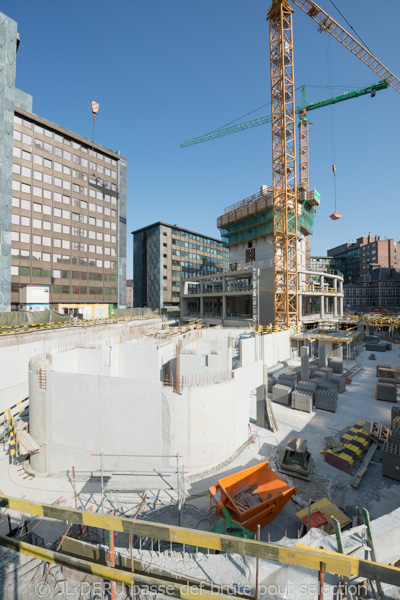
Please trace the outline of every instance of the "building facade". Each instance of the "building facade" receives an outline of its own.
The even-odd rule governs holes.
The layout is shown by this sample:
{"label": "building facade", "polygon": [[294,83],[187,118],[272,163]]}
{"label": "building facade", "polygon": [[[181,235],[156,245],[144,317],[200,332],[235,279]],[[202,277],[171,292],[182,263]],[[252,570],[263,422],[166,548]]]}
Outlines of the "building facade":
{"label": "building facade", "polygon": [[195,277],[200,275],[215,274],[228,268],[228,251],[223,248],[220,240],[162,222],[158,222],[132,232],[134,252],[134,307],[160,308],[170,306],[179,306],[181,279]]}
{"label": "building facade", "polygon": [[126,307],[128,308],[132,308],[133,306],[133,280],[131,279],[126,281]]}
{"label": "building facade", "polygon": [[374,309],[383,309],[396,312],[400,310],[400,269],[390,268],[383,268],[372,263],[369,267],[369,273],[361,275],[358,279],[356,283],[344,285],[345,305],[345,309],[368,312]]}
{"label": "building facade", "polygon": [[32,113],[32,98],[15,88],[15,66],[17,23],[0,13],[0,34],[5,41],[6,53],[1,53],[0,85],[8,100],[0,106],[0,126],[4,130],[0,146],[1,196],[0,234],[1,238],[1,311],[17,308],[19,287],[26,285],[48,285],[50,289],[50,304],[101,303],[125,307],[126,289],[126,161],[123,156]]}
{"label": "building facade", "polygon": [[352,242],[345,243],[328,250],[326,257],[311,257],[310,261],[312,268],[318,270],[320,266],[326,265],[329,269],[337,269],[343,272],[345,283],[355,283],[361,275],[369,274],[369,264],[377,264],[384,268],[400,268],[400,243],[396,242],[392,239],[383,239],[379,236],[374,236],[370,235],[361,237]]}

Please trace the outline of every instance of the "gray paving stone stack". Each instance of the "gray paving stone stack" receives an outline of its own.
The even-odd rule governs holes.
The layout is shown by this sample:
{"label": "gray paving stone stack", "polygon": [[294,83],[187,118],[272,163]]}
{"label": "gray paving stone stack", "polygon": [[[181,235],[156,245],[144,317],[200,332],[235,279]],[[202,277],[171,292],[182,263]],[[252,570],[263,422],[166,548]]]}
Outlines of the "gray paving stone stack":
{"label": "gray paving stone stack", "polygon": [[327,372],[322,370],[322,368],[317,371],[314,372],[312,376],[314,378],[319,378],[324,381],[328,381],[328,374]]}
{"label": "gray paving stone stack", "polygon": [[346,377],[341,375],[333,373],[331,381],[333,383],[337,383],[338,387],[338,392],[339,394],[345,391],[346,389]]}
{"label": "gray paving stone stack", "polygon": [[275,385],[277,381],[275,377],[271,374],[268,374],[268,392],[271,393],[274,385]]}
{"label": "gray paving stone stack", "polygon": [[312,374],[319,370],[319,367],[317,365],[313,364],[310,363],[309,369],[310,373],[310,376],[314,375]]}
{"label": "gray paving stone stack", "polygon": [[328,367],[332,368],[334,373],[338,374],[342,374],[344,369],[343,364],[343,360],[338,358],[332,357],[328,359]]}
{"label": "gray paving stone stack", "polygon": [[387,349],[386,344],[387,343],[382,343],[373,342],[369,343],[366,343],[366,349],[367,351],[378,352],[386,352]]}
{"label": "gray paving stone stack", "polygon": [[400,445],[400,421],[397,426],[392,430],[389,436],[389,442],[393,444]]}
{"label": "gray paving stone stack", "polygon": [[323,367],[319,370],[322,372],[326,373],[327,377],[327,381],[329,381],[331,378],[333,374],[333,368],[329,367]]}
{"label": "gray paving stone stack", "polygon": [[392,378],[384,377],[378,377],[378,383],[383,383],[396,384],[396,380]]}
{"label": "gray paving stone stack", "polygon": [[291,404],[292,396],[292,387],[284,385],[280,383],[278,383],[273,386],[272,391],[272,401],[278,403],[289,406]]}
{"label": "gray paving stone stack", "polygon": [[377,400],[387,401],[392,402],[397,402],[397,392],[395,383],[382,383],[376,382],[376,391],[375,396]]}
{"label": "gray paving stone stack", "polygon": [[333,390],[325,390],[317,389],[314,395],[314,403],[316,408],[332,412],[336,412],[337,408],[337,404],[338,396],[337,392]]}
{"label": "gray paving stone stack", "polygon": [[292,408],[295,409],[311,413],[313,405],[313,399],[314,393],[303,389],[298,389],[293,391],[292,396]]}
{"label": "gray paving stone stack", "polygon": [[317,386],[316,382],[310,381],[302,381],[300,380],[297,384],[295,389],[299,391],[304,390],[302,391],[310,392],[314,393],[316,391],[317,387]]}
{"label": "gray paving stone stack", "polygon": [[393,429],[399,425],[400,425],[400,406],[393,406],[391,410],[391,429]]}
{"label": "gray paving stone stack", "polygon": [[392,344],[390,342],[386,342],[386,349],[388,350],[392,350]]}
{"label": "gray paving stone stack", "polygon": [[326,390],[335,392],[336,394],[340,393],[338,391],[338,383],[335,381],[329,381],[327,382],[319,382],[317,385],[317,390]]}
{"label": "gray paving stone stack", "polygon": [[377,377],[381,376],[379,372],[379,371],[381,368],[386,369],[391,369],[390,365],[376,365],[376,375]]}
{"label": "gray paving stone stack", "polygon": [[383,468],[382,472],[384,476],[387,476],[400,481],[400,445],[389,442],[385,442],[382,447],[381,457],[382,457]]}
{"label": "gray paving stone stack", "polygon": [[290,386],[292,390],[294,389],[297,383],[297,374],[295,373],[290,374],[286,373],[284,373],[278,376],[278,383],[282,384],[283,385]]}
{"label": "gray paving stone stack", "polygon": [[365,341],[368,342],[379,342],[380,340],[379,336],[375,335],[366,335],[365,337]]}

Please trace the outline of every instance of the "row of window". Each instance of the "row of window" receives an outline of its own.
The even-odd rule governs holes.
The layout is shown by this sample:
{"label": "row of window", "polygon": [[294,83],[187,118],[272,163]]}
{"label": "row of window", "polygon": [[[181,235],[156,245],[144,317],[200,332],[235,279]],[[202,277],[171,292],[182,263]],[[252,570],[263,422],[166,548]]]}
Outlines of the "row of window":
{"label": "row of window", "polygon": [[90,149],[86,146],[79,144],[79,143],[54,132],[44,127],[34,124],[30,121],[21,118],[17,116],[14,116],[14,122],[38,133],[65,145],[70,146],[83,152],[88,153],[92,156],[101,160],[103,160],[108,164],[117,165],[117,161],[99,152]]}
{"label": "row of window", "polygon": [[[41,261],[48,262],[58,263],[56,264],[77,265],[87,267],[93,267],[116,270],[116,261],[103,260],[91,258],[62,255],[53,254],[53,260],[51,261],[51,253],[41,252]],[[11,253],[12,257],[15,258],[25,260],[29,260],[31,255],[31,250],[12,248]],[[38,257],[39,251],[32,251],[32,256],[35,260],[40,260]],[[38,256],[33,257],[34,253]],[[17,274],[16,272],[11,274]]]}
{"label": "row of window", "polygon": [[[186,248],[205,252],[211,254],[217,254],[221,256],[229,257],[229,253],[218,250],[214,248],[209,248],[205,246],[199,245],[192,243],[181,241],[175,238],[172,239],[172,244]],[[172,252],[174,254],[178,253],[179,256],[179,251],[173,249]]]}
{"label": "row of window", "polygon": [[214,273],[219,272],[222,270],[214,266],[204,265],[194,265],[195,272],[191,271],[183,271],[172,270],[172,276],[179,277],[183,279],[185,278],[189,278],[209,273]]}
{"label": "row of window", "polygon": [[182,237],[186,237],[190,239],[198,241],[212,245],[219,246],[221,245],[221,242],[201,236],[194,234],[186,232],[187,231],[173,229],[172,232],[173,235],[178,235]]}
{"label": "row of window", "polygon": [[72,242],[68,239],[50,238],[50,237],[33,234],[32,236],[26,233],[13,231],[11,234],[11,240],[15,242],[20,242],[29,244],[42,245],[48,247],[52,246],[56,248],[70,249],[82,252],[86,252],[106,255],[111,256],[116,256],[116,249],[99,245],[88,244],[72,241]]}
{"label": "row of window", "polygon": [[[117,226],[116,222],[112,222],[98,218],[92,217],[79,213],[70,212],[69,210],[63,210],[56,207],[51,208],[50,206],[37,203],[33,203],[33,211],[51,216],[51,213],[55,217],[64,219],[70,221],[78,222],[88,224],[94,227],[98,227],[107,229],[116,230]],[[12,217],[12,223],[16,225],[30,226],[31,218],[23,215],[13,214]],[[35,227],[51,230],[51,222],[43,220],[32,218],[32,225]],[[15,204],[13,199],[13,206],[19,207],[19,199],[15,199]],[[79,230],[85,233],[76,233],[76,235],[82,235],[86,238],[86,230]],[[21,208],[26,208],[30,203],[26,200],[24,205],[21,204]],[[108,233],[108,238],[112,237],[116,242],[116,236],[110,236]],[[56,231],[56,230],[53,225],[53,230]]]}
{"label": "row of window", "polygon": [[[53,197],[56,201],[59,201],[60,194],[56,192],[52,193],[53,192],[38,185],[32,185],[13,179],[12,184],[12,190],[22,192],[28,194],[32,192],[34,196],[43,197],[50,199]],[[88,187],[72,184],[72,191],[71,189],[71,182],[57,177],[52,178],[52,176],[40,173],[44,178],[39,180],[51,185],[53,179],[54,186],[86,196],[88,196]],[[116,205],[117,201],[116,197],[90,188],[89,191],[89,197],[104,201]],[[69,195],[63,195],[63,201],[68,202],[65,198],[69,198]],[[26,169],[24,166],[22,169]],[[35,173],[39,173],[36,170]]]}

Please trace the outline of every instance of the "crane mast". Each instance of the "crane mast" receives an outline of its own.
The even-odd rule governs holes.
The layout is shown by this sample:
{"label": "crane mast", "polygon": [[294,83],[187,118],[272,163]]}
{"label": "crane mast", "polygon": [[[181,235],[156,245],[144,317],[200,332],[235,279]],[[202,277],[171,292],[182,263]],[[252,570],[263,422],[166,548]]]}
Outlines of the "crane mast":
{"label": "crane mast", "polygon": [[292,326],[298,327],[298,278],[297,249],[297,207],[296,162],[295,112],[294,93],[293,42],[292,15],[293,11],[287,0],[273,0],[272,6],[268,12],[270,49],[271,99],[273,194],[274,276],[275,301],[274,306],[274,322],[276,327]]}

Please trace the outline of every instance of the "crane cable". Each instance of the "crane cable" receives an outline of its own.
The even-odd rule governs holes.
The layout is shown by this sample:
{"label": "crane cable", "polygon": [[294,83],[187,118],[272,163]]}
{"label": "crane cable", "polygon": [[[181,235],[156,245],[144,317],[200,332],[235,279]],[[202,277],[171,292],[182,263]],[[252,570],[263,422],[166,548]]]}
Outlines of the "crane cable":
{"label": "crane cable", "polygon": [[[93,149],[95,130],[95,121],[99,108],[100,97],[101,81],[103,57],[104,35],[105,20],[106,4],[106,0],[102,0],[104,1],[101,29],[100,55],[99,60],[99,70],[98,79],[96,83],[96,75],[98,51],[98,43],[100,19],[100,10],[101,0],[98,0],[97,5],[96,34],[95,40],[94,55],[93,77],[92,88],[92,105],[91,105],[93,117],[92,149]],[[93,100],[95,96],[96,86],[97,82],[97,101]]]}
{"label": "crane cable", "polygon": [[[336,181],[336,160],[335,137],[335,127],[334,118],[333,105],[330,105],[330,112],[331,134],[332,167],[332,169],[334,180],[334,197],[335,207],[333,215],[337,213],[337,204]],[[325,30],[325,35],[327,55],[327,62],[328,80],[329,88],[332,89],[332,76],[331,61],[329,41],[326,31]]]}

